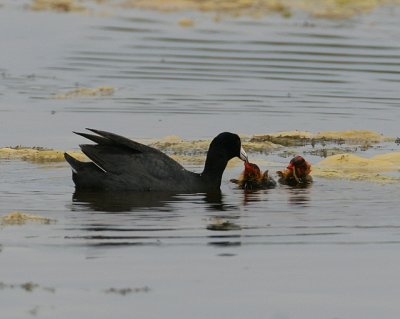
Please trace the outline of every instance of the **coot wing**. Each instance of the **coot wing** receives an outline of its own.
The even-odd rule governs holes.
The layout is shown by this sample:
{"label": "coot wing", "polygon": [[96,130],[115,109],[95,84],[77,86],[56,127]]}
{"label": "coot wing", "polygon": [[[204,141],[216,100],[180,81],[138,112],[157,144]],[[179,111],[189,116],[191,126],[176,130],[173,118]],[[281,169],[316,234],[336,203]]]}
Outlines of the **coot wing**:
{"label": "coot wing", "polygon": [[181,165],[162,152],[154,148],[133,141],[121,136],[111,133],[95,130],[90,130],[102,136],[86,134],[80,134],[99,144],[91,145],[85,144],[80,146],[82,150],[93,162],[98,168],[109,175],[108,178],[112,175],[111,180],[117,179],[120,184],[135,188],[139,187],[145,189],[168,188],[172,185],[178,183],[185,182],[185,178],[192,174],[184,169]]}

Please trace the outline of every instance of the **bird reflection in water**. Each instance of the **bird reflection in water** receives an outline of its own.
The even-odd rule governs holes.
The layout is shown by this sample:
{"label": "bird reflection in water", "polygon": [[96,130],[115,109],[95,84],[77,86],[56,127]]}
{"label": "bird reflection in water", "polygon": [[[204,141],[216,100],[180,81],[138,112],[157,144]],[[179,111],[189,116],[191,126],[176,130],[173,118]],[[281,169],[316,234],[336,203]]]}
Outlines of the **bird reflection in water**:
{"label": "bird reflection in water", "polygon": [[311,195],[310,197],[311,189],[311,184],[305,184],[301,187],[288,187],[289,197],[288,202],[293,205],[296,206],[308,207],[311,200]]}
{"label": "bird reflection in water", "polygon": [[223,202],[223,197],[222,193],[217,191],[209,193],[205,193],[191,194],[191,196],[183,195],[171,192],[109,192],[87,191],[77,191],[73,195],[73,207],[85,208],[92,211],[117,212],[127,212],[137,210],[155,209],[161,211],[170,211],[174,210],[174,203],[181,203],[193,201],[193,196],[201,199],[207,206],[208,210],[225,210],[226,208]]}
{"label": "bird reflection in water", "polygon": [[253,203],[261,202],[265,202],[269,200],[269,196],[268,195],[270,191],[268,190],[259,190],[261,189],[255,190],[251,190],[247,189],[242,191],[242,204],[245,205],[250,205]]}
{"label": "bird reflection in water", "polygon": [[164,210],[168,210],[169,206],[168,203],[173,200],[175,194],[166,192],[107,192],[85,191],[76,191],[73,195],[73,202],[74,206],[82,206],[94,211],[117,212],[131,211],[137,208],[158,208]]}

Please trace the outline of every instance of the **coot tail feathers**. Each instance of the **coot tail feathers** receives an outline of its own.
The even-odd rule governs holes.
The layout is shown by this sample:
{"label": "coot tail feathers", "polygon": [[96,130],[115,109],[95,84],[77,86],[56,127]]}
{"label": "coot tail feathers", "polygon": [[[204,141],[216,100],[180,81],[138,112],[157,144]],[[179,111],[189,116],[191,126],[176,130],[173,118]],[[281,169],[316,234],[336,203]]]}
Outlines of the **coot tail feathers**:
{"label": "coot tail feathers", "polygon": [[85,138],[94,142],[101,145],[109,145],[113,143],[108,139],[101,136],[86,133],[76,132],[74,130],[73,134],[74,133]]}
{"label": "coot tail feathers", "polygon": [[123,146],[139,152],[152,152],[156,151],[154,148],[147,146],[117,134],[100,130],[87,128],[86,129],[108,140],[110,144],[118,145],[119,146]]}
{"label": "coot tail feathers", "polygon": [[85,165],[86,163],[80,161],[71,156],[67,153],[64,153],[64,157],[65,159],[70,165],[74,173],[76,173],[82,169]]}
{"label": "coot tail feathers", "polygon": [[111,153],[112,151],[112,147],[109,147],[101,145],[97,145],[81,144],[80,147],[82,151],[88,158],[92,160],[92,161],[98,168],[104,172],[107,172],[107,163],[101,155],[102,150],[103,151],[111,148]]}

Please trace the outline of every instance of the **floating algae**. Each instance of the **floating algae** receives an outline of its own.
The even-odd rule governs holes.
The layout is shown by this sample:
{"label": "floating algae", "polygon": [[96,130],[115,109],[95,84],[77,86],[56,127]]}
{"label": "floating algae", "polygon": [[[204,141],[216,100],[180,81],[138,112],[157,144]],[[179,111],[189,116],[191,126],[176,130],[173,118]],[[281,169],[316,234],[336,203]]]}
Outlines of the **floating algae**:
{"label": "floating algae", "polygon": [[0,224],[3,225],[20,225],[25,224],[29,222],[35,222],[45,224],[49,224],[55,221],[50,219],[49,218],[37,215],[31,214],[26,213],[18,211],[14,211],[14,212],[9,213],[1,217],[0,218]]}
{"label": "floating algae", "polygon": [[25,283],[24,283],[20,285],[22,289],[28,292],[32,292],[35,289],[39,287],[39,285],[35,283],[31,282],[27,282]]}
{"label": "floating algae", "polygon": [[[10,147],[0,148],[0,159],[19,159],[30,162],[35,163],[64,162],[64,151],[48,149],[40,147],[28,147],[18,146],[16,147]],[[80,152],[73,151],[68,153],[72,155],[79,160],[83,160],[87,159],[85,155]]]}
{"label": "floating algae", "polygon": [[190,18],[183,18],[178,21],[178,24],[183,27],[193,27],[194,25],[194,20]]}
{"label": "floating algae", "polygon": [[82,12],[86,11],[86,8],[75,0],[34,0],[30,6],[30,10],[31,9],[35,11],[47,11],[68,12]]}
{"label": "floating algae", "polygon": [[371,172],[393,171],[400,168],[400,152],[393,153],[389,153],[375,156],[370,158],[366,158],[362,157],[352,154],[340,154],[329,157],[325,159],[318,163],[319,167],[323,167],[340,168],[344,170],[357,170]]}
{"label": "floating algae", "polygon": [[241,226],[229,221],[219,218],[214,218],[212,221],[212,223],[208,224],[206,228],[209,230],[216,231],[226,231],[237,230],[241,230]]}
{"label": "floating algae", "polygon": [[374,131],[362,130],[351,130],[349,131],[323,131],[315,134],[307,131],[292,131],[282,132],[260,135],[254,135],[250,141],[255,143],[258,142],[269,142],[284,146],[300,146],[321,144],[323,145],[327,143],[360,145],[374,144],[386,141],[393,141],[393,139],[382,135]]}
{"label": "floating algae", "polygon": [[32,282],[28,282],[20,284],[10,284],[2,282],[0,282],[0,289],[15,289],[19,288],[27,292],[31,292],[35,290],[36,289],[40,288],[44,291],[55,293],[55,288],[51,287],[40,287],[40,285]]}
{"label": "floating algae", "polygon": [[331,156],[319,162],[313,169],[313,175],[323,177],[354,180],[362,180],[376,182],[400,182],[400,178],[388,175],[383,175],[384,173],[399,172],[400,170],[400,152],[392,152],[394,153],[381,154],[370,158],[366,158],[351,154],[340,154]]}
{"label": "floating algae", "polygon": [[155,142],[151,143],[151,146],[163,151],[167,151],[173,154],[193,155],[200,154],[206,154],[211,140],[202,140],[186,141],[177,136],[167,136]]}
{"label": "floating algae", "polygon": [[284,16],[290,16],[290,7],[283,2],[285,1],[275,0],[238,0],[222,1],[206,0],[202,1],[190,0],[155,0],[151,1],[145,0],[124,0],[124,6],[171,12],[178,11],[190,11],[213,12],[219,14],[228,14],[234,16],[247,15],[257,17],[269,13],[280,13]]}
{"label": "floating algae", "polygon": [[[398,3],[398,1],[380,0],[326,0],[322,1],[312,0],[307,0],[309,1],[304,1],[306,5],[304,6],[313,16],[321,18],[336,19],[343,19],[350,18],[355,15],[369,12],[381,5]],[[313,8],[308,7],[311,3],[315,4]]]}
{"label": "floating algae", "polygon": [[[219,21],[223,15],[234,16],[247,16],[258,18],[273,13],[279,14],[286,18],[292,16],[295,11],[304,11],[315,17],[330,19],[343,19],[350,18],[356,15],[367,13],[380,6],[390,4],[394,5],[400,3],[400,0],[218,0],[203,0],[201,1],[195,0],[115,0],[96,0],[96,6],[102,5],[108,9],[117,7],[155,10],[167,12],[188,11],[197,11],[211,13],[215,13],[215,20]],[[29,9],[37,11],[76,12],[90,12],[89,8],[93,8],[93,0],[32,0]],[[188,19],[182,19],[178,23],[183,26],[193,26],[193,22]]]}
{"label": "floating algae", "polygon": [[150,288],[147,286],[143,286],[145,287],[129,288],[110,288],[104,291],[108,294],[111,293],[118,294],[124,296],[128,294],[135,293],[146,293],[150,291]]}
{"label": "floating algae", "polygon": [[331,141],[343,141],[349,144],[360,144],[368,142],[371,143],[378,143],[388,141],[393,141],[393,138],[390,138],[376,132],[367,130],[350,130],[348,131],[323,131],[319,133],[315,134],[314,139],[320,140]]}
{"label": "floating algae", "polygon": [[113,87],[109,86],[98,86],[100,87],[93,88],[79,87],[65,93],[61,93],[54,96],[55,99],[67,99],[83,97],[107,96],[114,94],[115,90]]}
{"label": "floating algae", "polygon": [[247,138],[243,137],[242,140],[242,144],[243,146],[246,150],[248,152],[269,153],[273,151],[281,148],[281,145],[276,144],[270,141],[258,141],[254,140],[251,138]]}
{"label": "floating algae", "polygon": [[400,0],[303,0],[234,0],[226,1],[205,0],[201,1],[195,0],[155,0],[151,1],[145,0],[127,0],[123,1],[123,6],[164,11],[186,11],[190,10],[194,11],[211,12],[218,14],[228,14],[232,16],[241,16],[245,15],[249,16],[258,17],[272,13],[278,13],[285,17],[290,17],[295,10],[301,10],[307,12],[313,16],[331,19],[340,19],[349,18],[355,15],[369,12],[379,6],[387,4],[398,4]]}
{"label": "floating algae", "polygon": [[284,146],[304,146],[311,143],[313,135],[312,133],[304,131],[290,131],[286,132],[283,132],[267,134],[258,135],[254,135],[250,140],[251,143],[264,143],[268,142],[274,144]]}

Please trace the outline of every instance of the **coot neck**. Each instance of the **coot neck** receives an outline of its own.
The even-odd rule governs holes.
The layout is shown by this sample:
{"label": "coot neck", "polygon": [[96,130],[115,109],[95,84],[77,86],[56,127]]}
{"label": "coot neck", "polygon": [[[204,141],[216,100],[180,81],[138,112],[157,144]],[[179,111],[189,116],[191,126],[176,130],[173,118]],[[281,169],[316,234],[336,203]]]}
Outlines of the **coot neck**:
{"label": "coot neck", "polygon": [[205,164],[204,169],[201,175],[203,179],[208,185],[216,188],[220,188],[223,173],[226,167],[229,160],[227,157],[227,155],[220,152],[209,152]]}

